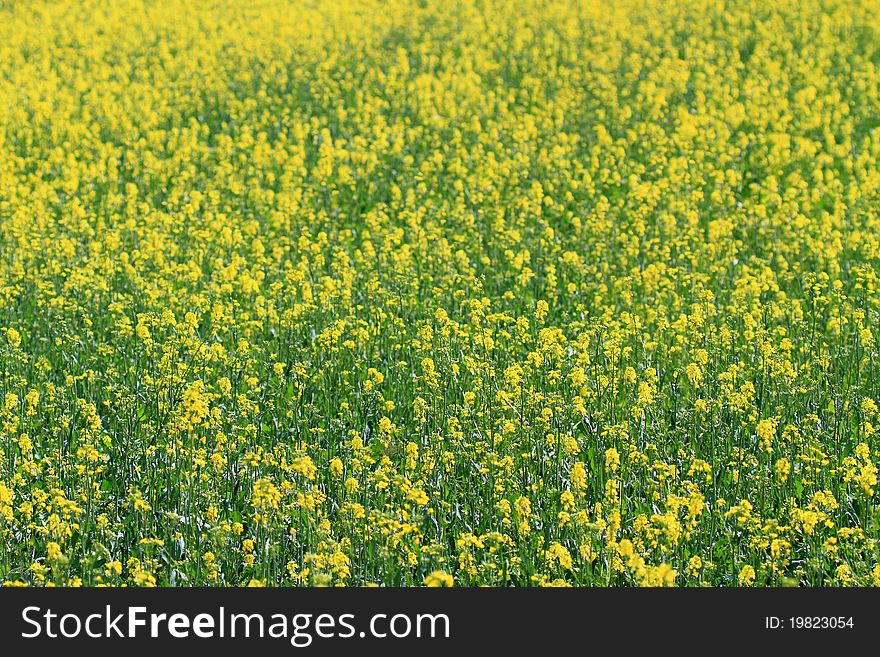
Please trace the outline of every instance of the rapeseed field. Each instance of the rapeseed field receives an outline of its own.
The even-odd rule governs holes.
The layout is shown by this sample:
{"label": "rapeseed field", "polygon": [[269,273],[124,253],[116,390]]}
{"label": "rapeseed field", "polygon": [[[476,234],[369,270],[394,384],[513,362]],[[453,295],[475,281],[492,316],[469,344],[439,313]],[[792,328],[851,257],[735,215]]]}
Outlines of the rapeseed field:
{"label": "rapeseed field", "polygon": [[0,1],[0,579],[8,585],[757,586],[880,585],[878,488],[880,369],[880,4],[872,0],[450,0],[206,0]]}

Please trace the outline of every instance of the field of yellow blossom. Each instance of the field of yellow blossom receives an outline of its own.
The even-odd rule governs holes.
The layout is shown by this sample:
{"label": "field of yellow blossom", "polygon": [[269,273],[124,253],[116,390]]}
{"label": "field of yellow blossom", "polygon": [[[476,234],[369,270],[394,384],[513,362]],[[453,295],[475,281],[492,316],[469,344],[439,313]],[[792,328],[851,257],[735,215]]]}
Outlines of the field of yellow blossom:
{"label": "field of yellow blossom", "polygon": [[880,5],[874,0],[452,0],[212,0],[3,0],[0,4],[0,579],[8,585],[516,585],[836,586],[880,584],[880,433]]}

